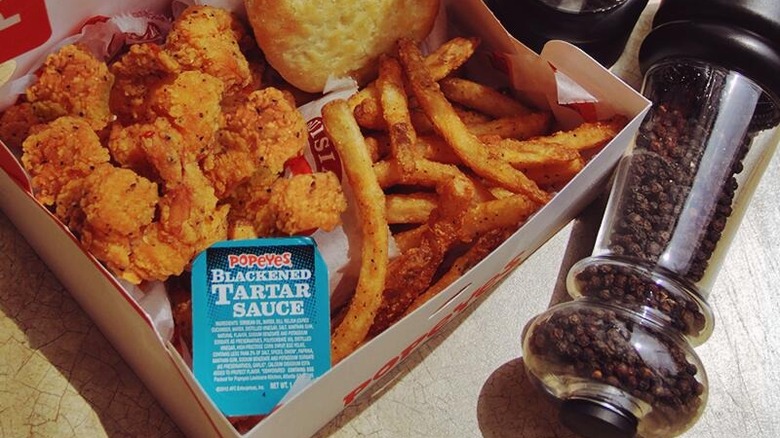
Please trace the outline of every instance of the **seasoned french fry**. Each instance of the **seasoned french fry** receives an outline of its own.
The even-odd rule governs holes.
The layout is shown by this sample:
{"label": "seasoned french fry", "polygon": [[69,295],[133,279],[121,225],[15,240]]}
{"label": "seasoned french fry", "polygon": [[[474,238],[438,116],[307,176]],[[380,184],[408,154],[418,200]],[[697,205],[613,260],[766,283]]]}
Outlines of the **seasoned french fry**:
{"label": "seasoned french fry", "polygon": [[476,241],[467,251],[457,258],[446,272],[432,285],[424,292],[416,297],[410,306],[406,310],[405,314],[409,314],[424,304],[438,294],[482,260],[509,237],[515,230],[515,228],[502,228],[489,231],[479,237]]}
{"label": "seasoned french fry", "polygon": [[425,65],[429,69],[434,80],[441,80],[459,68],[472,56],[480,42],[478,38],[473,38],[455,37],[446,42],[425,58]]}
{"label": "seasoned french fry", "polygon": [[428,135],[426,136],[420,136],[415,147],[418,155],[433,161],[446,164],[458,165],[462,164],[461,160],[457,157],[447,143],[439,137],[434,135]]}
{"label": "seasoned french fry", "polygon": [[397,247],[401,254],[412,248],[419,246],[422,239],[422,235],[426,232],[428,228],[427,224],[423,224],[411,229],[399,232],[393,236]]}
{"label": "seasoned french fry", "polygon": [[578,158],[561,164],[553,164],[525,169],[526,174],[538,184],[547,187],[558,188],[572,179],[585,166],[585,160],[579,157]]}
{"label": "seasoned french fry", "polygon": [[493,119],[493,118],[488,115],[456,105],[453,106],[456,112],[464,123],[470,125],[484,123],[488,122]]}
{"label": "seasoned french fry", "polygon": [[577,151],[561,145],[553,143],[547,144],[530,141],[525,142],[512,139],[501,139],[497,141],[488,141],[490,155],[496,158],[509,163],[515,167],[521,169],[528,169],[546,165],[567,163],[573,160],[577,160],[581,157]]}
{"label": "seasoned french fry", "polygon": [[513,138],[521,140],[544,135],[548,133],[553,119],[551,112],[536,112],[525,115],[505,117],[482,123],[468,124],[468,130],[478,137],[485,136],[498,136],[504,138]]}
{"label": "seasoned french fry", "polygon": [[436,128],[437,133],[444,138],[461,160],[477,174],[517,193],[525,193],[537,202],[545,203],[550,199],[550,195],[541,189],[521,172],[507,163],[490,157],[486,147],[469,130],[455,112],[452,106],[442,93],[437,84],[425,67],[419,50],[413,41],[403,38],[399,43],[399,56],[417,100]]}
{"label": "seasoned french fry", "polygon": [[407,173],[415,171],[415,164],[414,147],[417,140],[417,136],[411,121],[408,105],[408,101],[403,82],[401,67],[395,58],[384,57],[381,61],[379,75],[376,83],[380,93],[380,99],[382,111],[390,139],[391,154],[397,161],[402,170]]}
{"label": "seasoned french fry", "polygon": [[490,87],[470,80],[459,78],[445,78],[440,81],[441,90],[449,100],[497,118],[511,117],[528,114],[532,112],[530,109],[515,99],[502,93],[495,89]]}
{"label": "seasoned french fry", "polygon": [[613,139],[625,126],[627,122],[626,118],[622,116],[616,116],[606,120],[595,122],[585,122],[571,130],[565,131],[559,131],[550,135],[536,139],[527,140],[530,142],[548,144],[556,144],[580,151],[588,150],[598,148],[604,145]]}
{"label": "seasoned french fry", "polygon": [[419,193],[386,195],[386,215],[388,224],[418,224],[425,223],[430,215],[437,205],[437,199],[436,194],[420,192]]}
{"label": "seasoned french fry", "polygon": [[[459,68],[471,57],[479,43],[479,38],[470,38],[456,37],[446,42],[425,58],[425,64],[430,70],[435,80],[440,80]],[[376,84],[372,82],[357,93],[350,97],[348,101],[351,110],[355,111],[358,106],[365,102],[365,106],[356,117],[360,126],[371,129],[382,129],[383,123],[379,101],[379,94],[376,88]]]}
{"label": "seasoned french fry", "polygon": [[386,127],[382,116],[381,107],[378,99],[366,99],[358,104],[353,111],[355,119],[360,126],[367,129],[380,130],[384,130]]}
{"label": "seasoned french fry", "polygon": [[374,164],[374,171],[381,187],[386,188],[397,184],[418,185],[425,187],[434,187],[443,181],[453,178],[463,176],[463,173],[455,166],[420,158],[415,162],[415,171],[411,173],[404,173],[398,164],[393,160],[384,160]]}
{"label": "seasoned french fry", "polygon": [[415,105],[410,108],[410,116],[414,127],[418,135],[430,135],[434,134],[434,128],[427,116],[422,109]]}
{"label": "seasoned french fry", "polygon": [[368,336],[380,333],[401,317],[407,308],[420,293],[427,289],[447,253],[458,241],[458,229],[461,218],[474,199],[474,187],[467,178],[454,178],[444,182],[437,187],[437,192],[441,199],[439,206],[432,214],[422,235],[419,246],[411,248],[404,252],[403,256],[394,258],[390,263],[386,285],[383,295],[383,300]]}
{"label": "seasoned french fry", "polygon": [[461,239],[465,241],[469,241],[490,230],[501,228],[516,228],[523,221],[540,208],[540,204],[521,194],[479,203],[470,208],[465,214],[462,227],[459,231]]}
{"label": "seasoned french fry", "polygon": [[336,100],[325,105],[322,110],[325,128],[342,160],[344,171],[354,194],[362,236],[361,263],[356,290],[346,314],[340,324],[333,331],[331,349],[332,362],[337,363],[357,348],[366,337],[381,304],[383,291],[387,274],[389,229],[385,216],[385,196],[376,179],[366,144],[360,129],[346,101]]}
{"label": "seasoned french fry", "polygon": [[[412,40],[399,40],[397,55],[386,54],[380,61],[378,78],[346,101],[330,102],[323,110],[325,126],[343,162],[348,181],[356,195],[364,242],[361,248],[361,268],[354,297],[333,316],[332,355],[335,363],[446,288],[487,256],[552,198],[552,194],[579,172],[590,157],[624,127],[627,119],[619,117],[596,123],[585,123],[574,129],[552,133],[553,113],[528,108],[520,101],[491,87],[449,75],[472,55],[478,41],[455,38],[425,58]],[[403,256],[387,260],[389,224],[395,232],[394,243]]]}
{"label": "seasoned french fry", "polygon": [[376,137],[365,137],[365,141],[368,152],[372,162],[376,162],[380,160],[384,155],[384,151],[383,149],[385,145]]}

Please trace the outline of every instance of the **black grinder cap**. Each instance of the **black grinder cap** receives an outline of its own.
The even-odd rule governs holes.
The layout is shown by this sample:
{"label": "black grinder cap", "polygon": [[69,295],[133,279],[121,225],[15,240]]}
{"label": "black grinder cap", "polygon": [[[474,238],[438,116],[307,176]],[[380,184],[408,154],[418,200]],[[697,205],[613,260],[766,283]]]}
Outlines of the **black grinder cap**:
{"label": "black grinder cap", "polygon": [[589,399],[574,398],[563,401],[560,407],[559,418],[561,423],[573,432],[585,438],[634,438],[637,433],[638,420],[631,414],[611,406]]}
{"label": "black grinder cap", "polygon": [[540,52],[545,43],[555,39],[567,41],[581,48],[604,66],[611,66],[619,57],[641,13],[647,5],[648,0],[487,0],[487,4],[493,11],[509,33],[535,51]]}
{"label": "black grinder cap", "polygon": [[676,58],[695,59],[741,73],[755,82],[771,95],[775,101],[780,102],[780,47],[780,2],[776,0],[663,0],[655,16],[651,32],[646,36],[639,50],[639,64],[642,71],[646,72],[654,65],[667,59]]}

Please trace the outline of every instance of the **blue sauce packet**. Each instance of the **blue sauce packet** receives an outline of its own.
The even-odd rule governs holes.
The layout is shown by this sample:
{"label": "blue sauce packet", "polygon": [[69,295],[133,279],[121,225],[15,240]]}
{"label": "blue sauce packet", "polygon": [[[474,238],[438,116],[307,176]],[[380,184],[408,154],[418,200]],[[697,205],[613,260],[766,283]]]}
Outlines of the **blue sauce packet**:
{"label": "blue sauce packet", "polygon": [[327,268],[313,240],[306,237],[291,237],[219,242],[202,252],[194,259],[192,272],[193,370],[196,378],[219,409],[227,416],[258,415],[270,413],[294,385],[320,376],[330,368],[330,316]]}

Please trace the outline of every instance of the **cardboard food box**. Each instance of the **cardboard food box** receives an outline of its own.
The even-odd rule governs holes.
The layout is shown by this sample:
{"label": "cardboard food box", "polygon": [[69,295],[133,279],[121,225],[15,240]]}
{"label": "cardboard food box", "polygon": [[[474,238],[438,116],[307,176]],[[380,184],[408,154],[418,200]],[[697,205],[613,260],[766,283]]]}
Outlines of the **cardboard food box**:
{"label": "cardboard food box", "polygon": [[[481,37],[481,57],[470,64],[484,77],[511,83],[524,98],[542,106],[550,106],[562,127],[584,119],[604,118],[620,113],[631,121],[552,201],[529,219],[514,235],[476,266],[433,299],[366,344],[289,399],[248,433],[247,437],[310,436],[441,329],[491,289],[590,202],[604,186],[615,164],[632,140],[649,102],[574,46],[552,41],[539,56],[510,37],[480,0],[443,0],[442,6],[448,32]],[[29,180],[13,152],[3,145],[0,150],[0,206],[6,214],[188,436],[240,436],[210,400],[177,350],[158,333],[149,314],[98,261],[83,251],[76,237],[32,196]],[[162,14],[170,7],[169,0],[102,1],[6,0],[0,6],[0,61],[9,60],[0,69],[11,80],[37,62],[65,38],[77,32],[86,21],[97,16],[108,16],[142,10]],[[241,2],[211,1],[216,6]],[[13,102],[0,102],[1,111]]]}

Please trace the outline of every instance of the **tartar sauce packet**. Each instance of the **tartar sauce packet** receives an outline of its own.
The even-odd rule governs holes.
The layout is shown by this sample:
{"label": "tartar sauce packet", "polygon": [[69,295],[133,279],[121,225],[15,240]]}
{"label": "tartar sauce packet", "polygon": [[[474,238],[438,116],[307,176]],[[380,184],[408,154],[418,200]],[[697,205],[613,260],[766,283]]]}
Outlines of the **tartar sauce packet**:
{"label": "tartar sauce packet", "polygon": [[313,240],[307,236],[218,242],[199,254],[193,262],[192,277],[193,369],[195,377],[220,410],[229,416],[269,414],[298,382],[314,379],[330,369],[330,312],[327,269]]}

